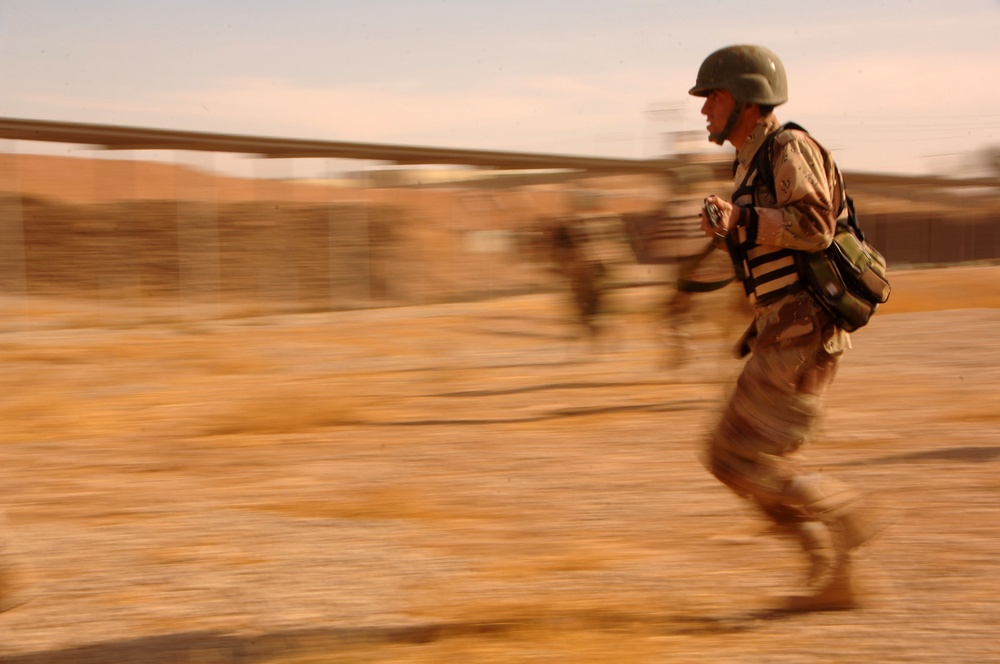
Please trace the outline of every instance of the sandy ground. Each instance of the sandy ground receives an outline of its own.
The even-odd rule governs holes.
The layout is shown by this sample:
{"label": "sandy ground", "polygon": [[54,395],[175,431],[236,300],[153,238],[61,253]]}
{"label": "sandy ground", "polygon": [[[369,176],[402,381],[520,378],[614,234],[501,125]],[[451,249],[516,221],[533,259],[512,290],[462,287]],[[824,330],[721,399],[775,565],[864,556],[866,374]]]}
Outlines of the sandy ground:
{"label": "sandy ground", "polygon": [[472,303],[335,313],[215,319],[191,310],[93,311],[69,302],[0,302],[1,453],[8,521],[2,530],[7,561],[30,568],[32,601],[0,616],[0,663],[221,662],[301,664],[324,662],[1000,662],[1000,478],[1000,334],[1000,267],[897,273],[893,299],[855,339],[809,458],[818,467],[873,493],[899,522],[861,556],[859,575],[868,592],[864,609],[766,619],[760,611],[801,584],[802,563],[791,543],[756,533],[762,522],[710,477],[697,459],[702,438],[738,368],[710,327],[702,327],[688,365],[669,369],[644,290],[617,292],[610,337],[597,349],[578,341],[560,299],[545,295]]}

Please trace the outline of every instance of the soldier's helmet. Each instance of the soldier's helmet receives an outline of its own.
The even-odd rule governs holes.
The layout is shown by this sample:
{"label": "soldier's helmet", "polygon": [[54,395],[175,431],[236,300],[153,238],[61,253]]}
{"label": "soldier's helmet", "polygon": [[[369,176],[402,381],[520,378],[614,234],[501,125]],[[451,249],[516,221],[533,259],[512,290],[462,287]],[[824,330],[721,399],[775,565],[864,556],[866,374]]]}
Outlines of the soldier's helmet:
{"label": "soldier's helmet", "polygon": [[754,45],[734,45],[717,50],[706,58],[699,69],[695,85],[688,91],[692,96],[707,97],[713,90],[722,89],[728,90],[739,102],[775,106],[787,102],[787,80],[784,67],[777,55],[765,47]]}

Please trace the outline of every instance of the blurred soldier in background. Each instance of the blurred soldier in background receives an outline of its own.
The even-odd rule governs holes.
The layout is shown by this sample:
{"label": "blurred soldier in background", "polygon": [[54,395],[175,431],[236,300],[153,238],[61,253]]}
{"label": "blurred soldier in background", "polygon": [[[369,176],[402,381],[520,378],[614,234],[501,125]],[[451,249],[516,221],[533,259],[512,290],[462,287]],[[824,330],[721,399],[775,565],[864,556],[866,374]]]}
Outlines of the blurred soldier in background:
{"label": "blurred soldier in background", "polygon": [[585,331],[590,341],[595,341],[600,333],[599,317],[604,293],[602,281],[606,274],[606,268],[600,260],[590,255],[584,234],[573,222],[572,218],[560,218],[551,221],[546,231],[550,236],[552,260],[556,271],[568,281],[574,313],[578,321]]}
{"label": "blurred soldier in background", "polygon": [[[760,46],[739,45],[723,48],[706,57],[689,94],[705,98],[701,112],[706,116],[709,139],[721,145],[727,141],[737,149],[732,201],[709,195],[705,202],[720,212],[715,223],[703,212],[701,229],[719,245],[727,248],[756,315],[739,345],[741,356],[749,356],[719,423],[708,439],[710,472],[739,495],[752,501],[782,530],[794,534],[810,561],[810,593],[789,598],[783,607],[792,610],[825,610],[853,608],[858,602],[852,577],[852,552],[882,529],[860,506],[861,496],[855,491],[805,467],[794,456],[812,432],[843,352],[851,346],[848,334],[836,326],[799,282],[794,251],[822,251],[832,240],[837,219],[847,211],[842,178],[830,154],[801,129],[782,129],[772,109],[788,100],[785,67],[774,53]],[[775,194],[758,175],[763,168],[774,169]],[[764,162],[757,162],[759,148],[773,145]]]}
{"label": "blurred soldier in background", "polygon": [[595,343],[601,333],[600,317],[605,300],[608,269],[595,250],[587,223],[588,216],[599,213],[599,196],[586,190],[577,190],[569,196],[571,212],[567,215],[541,220],[541,229],[547,246],[553,270],[568,281],[571,308],[577,321],[584,331],[588,340]]}
{"label": "blurred soldier in background", "polygon": [[[670,352],[670,366],[678,369],[690,361],[692,352],[691,339],[695,322],[694,298],[726,288],[722,311],[715,311],[714,321],[721,329],[728,342],[728,333],[733,322],[748,319],[750,315],[745,299],[733,286],[734,272],[726,251],[703,238],[693,243],[684,237],[668,235],[669,243],[677,254],[674,287],[663,308],[662,332]],[[662,207],[663,225],[667,231],[675,227],[679,233],[686,233],[701,210],[702,193],[713,179],[712,170],[706,166],[693,165],[675,169],[671,197]]]}
{"label": "blurred soldier in background", "polygon": [[668,292],[657,308],[656,329],[665,346],[667,368],[678,369],[690,362],[699,346],[697,337],[705,332],[703,322],[716,328],[728,347],[736,333],[744,328],[752,313],[740,286],[735,281],[733,266],[724,247],[720,248],[707,238],[697,225],[705,194],[715,189],[717,177],[714,168],[707,164],[692,163],[674,167],[664,173],[666,195],[661,205],[653,210],[623,214],[621,218],[634,259],[641,265],[669,266]]}

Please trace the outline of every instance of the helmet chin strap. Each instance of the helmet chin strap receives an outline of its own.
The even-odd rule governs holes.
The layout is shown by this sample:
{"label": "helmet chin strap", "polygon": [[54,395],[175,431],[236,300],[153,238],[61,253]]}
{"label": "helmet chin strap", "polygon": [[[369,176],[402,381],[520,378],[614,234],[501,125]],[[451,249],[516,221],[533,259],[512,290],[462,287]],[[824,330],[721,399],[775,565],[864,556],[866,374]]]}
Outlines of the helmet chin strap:
{"label": "helmet chin strap", "polygon": [[730,114],[724,127],[720,132],[710,133],[708,137],[710,141],[722,146],[731,132],[742,112],[749,104],[737,102]]}

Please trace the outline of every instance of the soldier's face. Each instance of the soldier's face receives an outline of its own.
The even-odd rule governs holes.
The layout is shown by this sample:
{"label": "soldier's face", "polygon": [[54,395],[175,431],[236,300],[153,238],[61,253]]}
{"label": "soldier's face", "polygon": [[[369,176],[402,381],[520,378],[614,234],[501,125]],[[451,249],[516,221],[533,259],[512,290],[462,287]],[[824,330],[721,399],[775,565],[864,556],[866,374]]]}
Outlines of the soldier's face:
{"label": "soldier's face", "polygon": [[707,129],[710,134],[718,134],[724,130],[729,117],[736,105],[736,100],[729,91],[722,89],[712,91],[706,98],[700,113],[706,116],[707,124]]}

